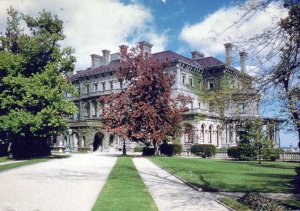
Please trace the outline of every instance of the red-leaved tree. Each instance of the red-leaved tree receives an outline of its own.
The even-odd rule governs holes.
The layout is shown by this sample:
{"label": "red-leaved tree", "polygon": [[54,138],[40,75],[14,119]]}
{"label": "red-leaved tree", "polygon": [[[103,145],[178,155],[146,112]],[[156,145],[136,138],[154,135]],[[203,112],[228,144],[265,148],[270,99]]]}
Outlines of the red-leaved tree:
{"label": "red-leaved tree", "polygon": [[133,141],[140,141],[148,145],[153,141],[155,145],[163,140],[168,136],[175,136],[180,130],[180,124],[183,113],[186,109],[185,105],[188,100],[185,96],[172,97],[172,87],[174,76],[165,69],[170,66],[171,62],[161,62],[150,56],[145,56],[140,52],[138,48],[133,48],[129,53],[125,52],[121,52],[122,60],[120,68],[117,70],[116,75],[119,81],[127,85],[120,93],[113,93],[107,96],[100,97],[100,101],[104,102],[102,120],[103,120],[104,128],[110,132],[121,136],[124,140],[123,153],[126,153],[125,148],[125,139],[127,138]]}

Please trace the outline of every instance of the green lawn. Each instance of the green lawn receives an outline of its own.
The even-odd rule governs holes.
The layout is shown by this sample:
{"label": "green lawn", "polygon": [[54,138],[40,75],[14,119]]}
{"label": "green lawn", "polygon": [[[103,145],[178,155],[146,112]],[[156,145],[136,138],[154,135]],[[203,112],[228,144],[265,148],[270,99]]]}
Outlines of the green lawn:
{"label": "green lawn", "polygon": [[93,208],[94,211],[98,211],[102,210],[109,211],[125,210],[136,211],[154,211],[158,209],[155,203],[142,180],[133,163],[131,158],[127,157],[119,157],[109,176],[107,182],[100,193],[96,202]]}
{"label": "green lawn", "polygon": [[240,203],[235,199],[225,197],[220,199],[219,200],[219,201],[234,209],[234,210],[241,211],[251,211],[251,209],[246,206],[245,205]]}
{"label": "green lawn", "polygon": [[295,181],[296,172],[300,170],[300,163],[272,162],[263,162],[260,166],[257,162],[245,161],[235,161],[221,160],[205,159],[191,158],[169,157],[153,157],[151,160],[164,167],[173,173],[187,181],[201,188],[206,191],[217,191],[248,192],[252,191],[267,192],[291,192],[295,190],[299,181]]}
{"label": "green lawn", "polygon": [[2,171],[11,169],[22,166],[29,165],[37,163],[42,162],[49,160],[49,158],[40,158],[38,159],[32,159],[21,162],[7,164],[5,165],[0,165],[0,172]]}
{"label": "green lawn", "polygon": [[2,162],[6,162],[11,160],[7,157],[0,157],[0,163]]}

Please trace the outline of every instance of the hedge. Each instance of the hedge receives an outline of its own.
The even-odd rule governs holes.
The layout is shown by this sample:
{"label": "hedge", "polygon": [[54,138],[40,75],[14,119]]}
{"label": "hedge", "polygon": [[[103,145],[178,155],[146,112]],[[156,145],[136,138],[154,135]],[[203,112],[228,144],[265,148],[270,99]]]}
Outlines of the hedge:
{"label": "hedge", "polygon": [[132,150],[135,152],[143,152],[143,147],[141,146],[137,146]]}
{"label": "hedge", "polygon": [[170,156],[175,155],[180,155],[182,152],[182,146],[179,144],[172,144],[164,143],[160,145],[159,149],[161,154],[164,155]]}
{"label": "hedge", "polygon": [[197,156],[201,156],[203,158],[214,156],[216,153],[216,147],[213,145],[200,144],[196,144],[191,147],[191,153],[195,154]]}

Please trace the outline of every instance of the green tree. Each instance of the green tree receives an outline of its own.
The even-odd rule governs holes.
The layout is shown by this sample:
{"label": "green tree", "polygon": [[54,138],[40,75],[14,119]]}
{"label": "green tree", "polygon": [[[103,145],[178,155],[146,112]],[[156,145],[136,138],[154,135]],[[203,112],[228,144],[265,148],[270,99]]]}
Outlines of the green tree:
{"label": "green tree", "polygon": [[[244,24],[255,16],[257,12],[264,10],[269,6],[272,5],[279,9],[288,11],[287,16],[281,19],[280,21],[267,26],[263,32],[257,32],[254,36],[249,39],[236,40],[236,45],[244,51],[249,52],[250,57],[255,61],[254,64],[259,69],[258,76],[256,79],[257,85],[261,95],[265,95],[267,98],[271,98],[272,102],[279,99],[282,103],[281,114],[287,115],[286,121],[292,126],[292,130],[298,132],[298,145],[300,148],[300,96],[299,92],[300,80],[300,64],[299,60],[300,46],[300,4],[299,0],[253,0],[251,1],[241,1],[241,10],[242,14],[239,20],[235,21],[228,29],[234,26],[238,26]],[[272,91],[272,97],[268,96]]]}
{"label": "green tree", "polygon": [[75,57],[71,54],[75,51],[71,48],[66,48],[62,49],[59,44],[65,37],[63,33],[63,22],[57,16],[53,15],[49,12],[43,11],[35,18],[28,15],[20,14],[12,8],[9,8],[8,13],[6,32],[0,36],[0,133],[5,135],[12,143],[17,142],[29,143],[45,140],[62,131],[66,128],[66,122],[64,116],[74,113],[76,109],[75,105],[66,99],[66,93],[71,93],[75,94],[75,90],[71,84],[64,75],[64,72],[73,71],[74,67]]}

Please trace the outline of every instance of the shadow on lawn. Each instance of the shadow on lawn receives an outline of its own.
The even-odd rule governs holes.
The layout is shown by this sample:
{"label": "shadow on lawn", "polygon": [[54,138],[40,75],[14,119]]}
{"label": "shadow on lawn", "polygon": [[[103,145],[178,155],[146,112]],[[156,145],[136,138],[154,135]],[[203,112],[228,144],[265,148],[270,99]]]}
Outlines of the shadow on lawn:
{"label": "shadow on lawn", "polygon": [[[296,194],[300,194],[300,167],[296,167],[295,170],[297,174],[295,177],[296,178],[292,181],[293,189],[293,193]],[[300,197],[297,199],[300,200]]]}

